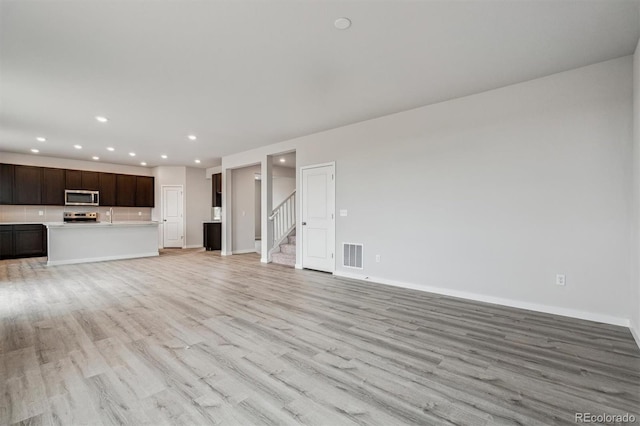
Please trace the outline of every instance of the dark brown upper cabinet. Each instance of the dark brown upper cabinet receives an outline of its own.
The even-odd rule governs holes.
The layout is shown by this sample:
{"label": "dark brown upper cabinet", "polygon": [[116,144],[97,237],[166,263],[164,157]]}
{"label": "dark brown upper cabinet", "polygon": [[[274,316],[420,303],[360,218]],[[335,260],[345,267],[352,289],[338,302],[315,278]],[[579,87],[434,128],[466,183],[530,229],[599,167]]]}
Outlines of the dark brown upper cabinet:
{"label": "dark brown upper cabinet", "polygon": [[65,189],[69,189],[80,190],[84,189],[82,186],[82,172],[79,170],[66,170],[66,182]]}
{"label": "dark brown upper cabinet", "polygon": [[91,171],[81,171],[82,181],[82,189],[85,190],[99,191],[99,177],[100,173]]}
{"label": "dark brown upper cabinet", "polygon": [[222,207],[222,173],[212,175],[212,207]]}
{"label": "dark brown upper cabinet", "polygon": [[136,176],[136,207],[154,207],[154,177]]}
{"label": "dark brown upper cabinet", "polygon": [[14,165],[14,185],[13,204],[33,205],[37,205],[41,204],[42,198],[42,168],[30,166]]}
{"label": "dark brown upper cabinet", "polygon": [[116,174],[110,173],[99,173],[99,204],[102,206],[117,206],[116,191]]}
{"label": "dark brown upper cabinet", "polygon": [[13,204],[14,173],[14,165],[8,164],[0,164],[0,204]]}
{"label": "dark brown upper cabinet", "polygon": [[132,207],[136,206],[136,193],[137,181],[136,176],[132,175],[122,175],[118,174],[116,177],[116,206]]}
{"label": "dark brown upper cabinet", "polygon": [[65,169],[43,168],[42,191],[42,204],[47,205],[65,205],[64,193],[66,186]]}

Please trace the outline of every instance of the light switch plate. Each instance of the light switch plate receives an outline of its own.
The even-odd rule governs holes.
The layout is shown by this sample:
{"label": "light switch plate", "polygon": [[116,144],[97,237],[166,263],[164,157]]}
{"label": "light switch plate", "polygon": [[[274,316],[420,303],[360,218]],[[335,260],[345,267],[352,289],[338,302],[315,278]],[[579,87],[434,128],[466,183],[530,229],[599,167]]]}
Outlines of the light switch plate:
{"label": "light switch plate", "polygon": [[348,216],[348,212],[347,209],[341,209],[339,212],[339,213],[341,217],[345,217]]}

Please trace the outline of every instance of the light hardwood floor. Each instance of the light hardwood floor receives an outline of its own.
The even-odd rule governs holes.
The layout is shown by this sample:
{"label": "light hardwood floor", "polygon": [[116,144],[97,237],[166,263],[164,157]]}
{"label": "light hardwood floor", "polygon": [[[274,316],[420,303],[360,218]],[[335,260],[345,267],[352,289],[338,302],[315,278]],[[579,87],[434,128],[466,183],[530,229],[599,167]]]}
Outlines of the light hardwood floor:
{"label": "light hardwood floor", "polygon": [[640,353],[627,329],[340,278],[321,273],[261,264],[257,255],[222,257],[210,251],[165,251],[157,258],[50,267],[40,259],[0,261],[0,424],[215,424],[307,424],[311,425],[486,424],[574,424],[574,413],[634,413],[640,419]]}

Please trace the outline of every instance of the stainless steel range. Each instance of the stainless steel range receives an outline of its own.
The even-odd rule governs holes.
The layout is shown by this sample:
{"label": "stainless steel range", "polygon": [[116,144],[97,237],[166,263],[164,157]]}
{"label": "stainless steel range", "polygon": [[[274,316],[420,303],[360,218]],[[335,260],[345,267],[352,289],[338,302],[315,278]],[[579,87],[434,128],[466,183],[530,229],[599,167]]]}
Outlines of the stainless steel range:
{"label": "stainless steel range", "polygon": [[97,222],[98,212],[64,212],[63,219],[64,223],[73,222]]}

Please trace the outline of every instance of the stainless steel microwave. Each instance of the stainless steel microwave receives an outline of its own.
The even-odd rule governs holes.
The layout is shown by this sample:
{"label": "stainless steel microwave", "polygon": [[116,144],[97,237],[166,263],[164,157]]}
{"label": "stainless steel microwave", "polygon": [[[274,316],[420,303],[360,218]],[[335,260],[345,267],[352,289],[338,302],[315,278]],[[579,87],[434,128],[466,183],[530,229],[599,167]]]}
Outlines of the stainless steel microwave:
{"label": "stainless steel microwave", "polygon": [[99,191],[79,190],[65,190],[65,205],[82,206],[99,206]]}

